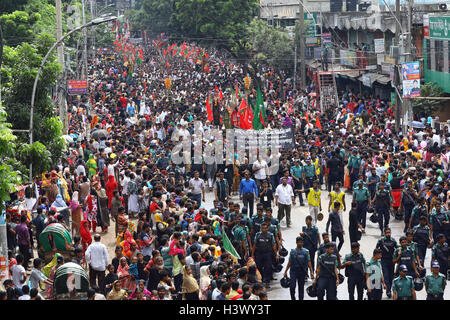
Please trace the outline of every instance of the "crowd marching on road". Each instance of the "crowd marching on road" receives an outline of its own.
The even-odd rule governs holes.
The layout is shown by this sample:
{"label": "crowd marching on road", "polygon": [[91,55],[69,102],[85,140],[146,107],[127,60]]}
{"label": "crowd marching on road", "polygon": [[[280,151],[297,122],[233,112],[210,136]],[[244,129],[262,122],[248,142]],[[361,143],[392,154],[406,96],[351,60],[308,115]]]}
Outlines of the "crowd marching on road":
{"label": "crowd marching on road", "polygon": [[[310,95],[313,85],[303,91],[294,88],[287,75],[266,66],[260,88],[245,86],[245,94],[256,101],[259,89],[264,99],[265,130],[291,127],[294,132],[294,147],[281,149],[256,159],[233,157],[232,163],[176,163],[173,150],[178,143],[188,141],[200,131],[205,134],[213,129],[233,128],[236,113],[227,111],[246,77],[243,67],[218,50],[209,50],[209,69],[182,59],[172,59],[170,67],[161,61],[158,46],[143,46],[145,62],[131,69],[117,54],[115,59],[105,59],[99,54],[91,61],[89,80],[92,96],[69,110],[69,134],[73,139],[58,166],[35,180],[31,188],[37,190],[37,216],[30,221],[26,216],[7,216],[10,280],[4,280],[0,298],[25,300],[54,299],[54,278],[58,269],[69,261],[81,265],[89,274],[88,300],[262,300],[275,298],[271,294],[277,272],[282,287],[290,290],[290,298],[304,300],[305,290],[310,298],[337,300],[337,289],[346,279],[349,300],[359,299],[379,300],[384,296],[397,300],[413,300],[420,289],[426,291],[426,300],[443,300],[448,274],[450,225],[449,220],[450,180],[448,163],[450,159],[450,134],[447,128],[411,129],[404,135],[396,130],[391,105],[375,96],[364,96],[347,91],[342,94],[340,104],[320,112],[316,98]],[[73,237],[71,260],[58,254],[47,266],[43,257],[33,258],[39,245],[39,235],[50,224],[62,224]],[[287,241],[283,234],[302,219],[294,244]],[[372,222],[379,224],[379,238],[367,237],[365,226]],[[393,238],[391,224],[404,223],[403,237]],[[365,256],[359,251],[362,240],[370,242],[371,256]],[[67,206],[71,209],[70,225],[56,209]],[[106,245],[105,236],[117,239],[113,250]],[[202,139],[199,148],[212,146],[213,140]],[[306,215],[290,214],[301,207],[309,210]],[[342,252],[345,241],[350,243],[351,252]],[[212,96],[212,122],[208,116]],[[325,229],[317,226],[326,221]],[[164,82],[171,78],[170,87]]]}

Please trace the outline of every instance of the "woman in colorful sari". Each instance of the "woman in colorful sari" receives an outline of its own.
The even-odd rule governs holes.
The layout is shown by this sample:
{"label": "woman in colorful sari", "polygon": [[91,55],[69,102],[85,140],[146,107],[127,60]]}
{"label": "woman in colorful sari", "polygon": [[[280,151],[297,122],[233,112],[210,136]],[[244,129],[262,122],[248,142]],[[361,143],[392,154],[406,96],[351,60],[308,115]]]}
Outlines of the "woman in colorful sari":
{"label": "woman in colorful sari", "polygon": [[111,202],[113,198],[113,191],[117,189],[118,187],[118,185],[113,175],[109,175],[108,180],[108,181],[106,184],[106,193],[108,197],[108,208],[112,207],[111,206]]}
{"label": "woman in colorful sari", "polygon": [[92,237],[89,228],[89,221],[87,220],[83,220],[80,224],[80,230],[81,242],[83,249],[83,255],[84,253],[89,245],[90,245],[92,241]]}
{"label": "woman in colorful sari", "polygon": [[183,269],[183,275],[182,290],[184,298],[184,300],[199,300],[199,286],[197,282],[197,281],[192,274],[192,269],[188,266],[184,266]]}
{"label": "woman in colorful sari", "polygon": [[110,218],[108,204],[108,198],[106,194],[106,192],[104,188],[102,188],[100,183],[95,184],[95,189],[97,193],[99,205],[100,214],[102,223],[102,232],[107,232],[108,228],[110,225]]}
{"label": "woman in colorful sari", "polygon": [[112,288],[112,289],[107,296],[107,300],[128,300],[128,296],[127,291],[121,288],[121,282],[118,280],[117,280],[113,283]]}
{"label": "woman in colorful sari", "polygon": [[117,270],[117,274],[122,288],[128,291],[134,291],[136,287],[136,282],[134,278],[129,272],[129,266],[127,262],[126,257],[121,257],[120,262]]}
{"label": "woman in colorful sari", "polygon": [[86,198],[88,210],[87,211],[87,220],[89,221],[89,225],[92,226],[92,231],[94,232],[96,231],[97,223],[98,204],[97,199],[97,194],[96,192],[93,188],[90,195]]}
{"label": "woman in colorful sari", "polygon": [[89,178],[96,174],[97,170],[97,163],[95,159],[94,158],[93,154],[91,154],[89,155],[89,159],[86,163],[86,164],[88,168],[88,172]]}
{"label": "woman in colorful sari", "polygon": [[[54,266],[53,267],[48,277],[48,281],[49,279],[54,285],[54,280],[55,274],[58,268],[64,264],[64,259],[62,256],[58,256],[56,265]],[[52,285],[48,284],[46,285],[47,299],[54,299],[54,286]]]}
{"label": "woman in colorful sari", "polygon": [[69,208],[71,209],[72,221],[72,236],[79,235],[80,235],[81,212],[81,207],[79,203],[78,195],[78,191],[75,191],[72,196],[72,199],[70,203]]}

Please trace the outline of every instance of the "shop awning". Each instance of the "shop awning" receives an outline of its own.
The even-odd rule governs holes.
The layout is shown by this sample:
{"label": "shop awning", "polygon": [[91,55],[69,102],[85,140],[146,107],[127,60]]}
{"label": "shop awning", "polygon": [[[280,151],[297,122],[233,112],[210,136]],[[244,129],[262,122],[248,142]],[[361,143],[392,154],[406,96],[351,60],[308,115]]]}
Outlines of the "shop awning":
{"label": "shop awning", "polygon": [[370,77],[370,81],[371,85],[375,82],[377,82],[381,84],[386,85],[391,81],[390,77],[382,74],[374,73],[370,73],[370,72],[359,76],[357,79],[360,81],[363,81],[363,76],[368,77],[366,76]]}

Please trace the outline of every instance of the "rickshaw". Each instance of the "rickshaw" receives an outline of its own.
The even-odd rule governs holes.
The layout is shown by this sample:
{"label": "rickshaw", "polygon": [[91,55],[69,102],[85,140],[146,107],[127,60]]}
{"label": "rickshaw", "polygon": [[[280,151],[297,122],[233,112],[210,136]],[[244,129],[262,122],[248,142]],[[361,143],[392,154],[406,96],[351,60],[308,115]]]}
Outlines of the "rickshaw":
{"label": "rickshaw", "polygon": [[82,300],[87,298],[87,292],[89,288],[89,281],[87,272],[79,265],[75,263],[69,262],[64,264],[57,269],[55,274],[53,286],[56,300]]}
{"label": "rickshaw", "polygon": [[52,223],[45,228],[42,232],[39,237],[40,243],[40,250],[43,256],[46,263],[50,262],[54,256],[56,252],[60,253],[64,257],[65,261],[71,261],[71,250],[72,238],[69,231],[60,223]]}

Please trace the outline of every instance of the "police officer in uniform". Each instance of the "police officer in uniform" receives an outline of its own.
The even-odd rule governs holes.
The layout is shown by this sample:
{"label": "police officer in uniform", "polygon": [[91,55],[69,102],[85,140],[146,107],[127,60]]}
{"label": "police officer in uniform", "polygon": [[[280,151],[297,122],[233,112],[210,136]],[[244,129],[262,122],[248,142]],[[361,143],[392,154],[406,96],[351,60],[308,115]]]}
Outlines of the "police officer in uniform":
{"label": "police officer in uniform", "polygon": [[287,273],[290,268],[290,280],[291,278],[290,288],[291,300],[295,300],[295,289],[298,282],[299,300],[303,300],[304,296],[304,290],[305,280],[307,276],[307,271],[309,267],[311,278],[314,278],[314,274],[311,262],[311,256],[310,258],[309,250],[303,247],[304,241],[303,237],[297,237],[296,240],[297,247],[291,250],[288,264],[284,273],[284,277],[287,277]]}
{"label": "police officer in uniform", "polygon": [[317,285],[317,294],[318,300],[323,300],[326,291],[327,300],[336,300],[337,286],[339,285],[338,270],[338,257],[332,252],[336,249],[333,243],[329,242],[325,245],[326,252],[318,257],[318,263],[316,273],[316,277],[313,282],[313,285]]}
{"label": "police officer in uniform", "polygon": [[356,286],[358,296],[358,300],[363,300],[365,276],[365,266],[366,262],[363,256],[359,251],[360,246],[358,242],[351,243],[351,249],[352,253],[345,256],[344,262],[340,268],[345,268],[345,274],[348,278],[347,282],[348,286],[349,298],[350,300],[354,300],[354,292]]}
{"label": "police officer in uniform", "polygon": [[386,228],[384,232],[384,237],[377,242],[376,248],[381,250],[382,253],[381,262],[383,277],[386,284],[386,295],[391,299],[391,292],[392,282],[394,274],[394,265],[393,258],[394,252],[397,246],[397,243],[395,239],[391,237],[391,228]]}
{"label": "police officer in uniform", "polygon": [[275,239],[272,233],[268,232],[269,227],[265,222],[261,226],[261,231],[255,235],[254,244],[252,248],[252,257],[255,261],[258,269],[261,273],[263,282],[266,284],[266,288],[270,288],[269,284],[272,277],[272,254],[278,262],[278,253],[275,246]]}
{"label": "police officer in uniform", "polygon": [[305,219],[306,226],[303,226],[300,235],[304,240],[304,247],[309,250],[309,252],[311,259],[312,268],[314,269],[315,267],[315,254],[318,248],[318,247],[321,243],[319,231],[317,227],[318,226],[313,225],[312,220],[314,220],[312,218],[309,214]]}
{"label": "police officer in uniform", "polygon": [[257,214],[252,216],[250,222],[251,222],[250,227],[251,232],[251,236],[253,239],[256,234],[257,233],[261,231],[260,226],[261,228],[261,225],[264,221],[264,213],[263,206],[262,204],[258,204],[257,207]]}
{"label": "police officer in uniform", "polygon": [[432,261],[431,269],[432,273],[426,276],[425,281],[425,287],[427,294],[427,300],[444,300],[443,296],[446,285],[446,278],[443,274],[439,272],[440,268],[438,261]]}
{"label": "police officer in uniform", "polygon": [[413,235],[413,239],[417,244],[417,253],[419,257],[422,266],[424,266],[424,263],[426,255],[427,248],[429,247],[432,240],[431,241],[430,232],[430,228],[427,224],[427,217],[425,216],[421,216],[420,219],[420,223],[417,225],[412,229]]}
{"label": "police officer in uniform", "polygon": [[438,261],[438,262],[440,266],[440,270],[439,272],[443,274],[446,278],[447,280],[448,274],[448,270],[449,250],[448,245],[445,237],[442,233],[437,236],[437,243],[433,246],[432,251],[432,261]]}
{"label": "police officer in uniform", "polygon": [[420,219],[421,217],[425,217],[427,221],[428,213],[428,209],[426,205],[426,202],[424,197],[420,197],[418,201],[419,203],[413,208],[410,219],[408,229],[409,230],[420,223]]}
{"label": "police officer in uniform", "polygon": [[326,246],[329,242],[330,243],[334,246],[333,255],[334,253],[337,257],[338,259],[338,263],[339,267],[341,265],[341,261],[340,259],[341,255],[339,253],[335,244],[336,243],[331,242],[329,236],[329,234],[325,232],[326,233],[322,233],[322,238],[323,242],[319,245],[317,252],[317,257],[319,257],[321,255],[326,253]]}
{"label": "police officer in uniform", "polygon": [[[269,227],[268,230],[268,232],[272,233],[274,236],[276,244],[276,248],[278,252],[281,248],[281,242],[279,238],[278,227],[277,229],[276,225],[272,224],[272,220],[270,217],[266,216],[264,216],[263,223],[265,222]],[[274,261],[274,256],[273,259]],[[256,233],[255,234],[256,236]]]}
{"label": "police officer in uniform", "polygon": [[446,226],[449,222],[449,218],[448,214],[442,206],[440,200],[437,200],[430,216],[431,233],[434,241],[435,243],[438,241],[437,237],[440,233],[445,235],[446,230]]}
{"label": "police officer in uniform", "polygon": [[407,275],[409,269],[403,264],[399,266],[399,277],[394,279],[392,288],[393,292],[393,300],[416,300],[416,291],[415,293],[413,278]]}
{"label": "police officer in uniform", "polygon": [[233,228],[233,238],[236,243],[237,250],[243,261],[241,262],[245,262],[249,252],[250,252],[251,248],[249,241],[249,233],[248,228],[246,225],[246,219],[241,219],[238,225]]}
{"label": "police officer in uniform", "polygon": [[408,244],[407,238],[403,235],[399,240],[400,246],[394,251],[393,260],[394,264],[403,265],[407,267],[408,271],[408,275],[413,278],[420,277],[415,261],[414,253],[412,249]]}

